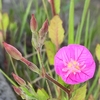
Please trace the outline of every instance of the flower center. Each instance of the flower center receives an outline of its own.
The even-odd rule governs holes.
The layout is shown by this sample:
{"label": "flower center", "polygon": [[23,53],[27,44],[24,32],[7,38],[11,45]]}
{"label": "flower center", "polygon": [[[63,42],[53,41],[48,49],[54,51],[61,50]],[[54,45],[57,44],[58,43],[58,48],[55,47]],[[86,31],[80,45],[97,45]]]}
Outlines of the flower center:
{"label": "flower center", "polygon": [[75,69],[80,70],[79,63],[76,61],[72,60],[68,63],[67,67],[68,65],[68,68],[73,69]]}
{"label": "flower center", "polygon": [[64,63],[65,67],[61,70],[64,72],[66,72],[66,77],[71,73],[77,74],[75,73],[77,72],[81,72],[80,65],[78,62],[72,59],[71,60],[67,65],[64,61]]}

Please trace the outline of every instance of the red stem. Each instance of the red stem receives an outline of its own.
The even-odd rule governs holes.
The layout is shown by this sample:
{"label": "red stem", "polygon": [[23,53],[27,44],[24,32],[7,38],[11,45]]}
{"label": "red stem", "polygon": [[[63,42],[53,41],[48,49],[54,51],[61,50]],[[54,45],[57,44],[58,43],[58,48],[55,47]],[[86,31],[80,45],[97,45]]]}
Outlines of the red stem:
{"label": "red stem", "polygon": [[47,74],[45,74],[45,77],[49,80],[54,83],[67,93],[69,98],[70,98],[70,90],[69,90],[63,86],[54,79]]}
{"label": "red stem", "polygon": [[50,2],[52,11],[53,16],[56,15],[54,4],[54,0],[50,0],[52,1]]}

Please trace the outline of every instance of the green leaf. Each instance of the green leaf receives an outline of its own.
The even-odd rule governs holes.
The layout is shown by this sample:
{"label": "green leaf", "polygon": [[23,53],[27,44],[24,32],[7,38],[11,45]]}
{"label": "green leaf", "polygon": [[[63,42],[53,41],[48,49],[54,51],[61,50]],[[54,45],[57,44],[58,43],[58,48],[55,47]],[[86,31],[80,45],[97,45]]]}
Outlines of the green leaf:
{"label": "green leaf", "polygon": [[54,5],[56,14],[59,14],[60,12],[60,7],[61,1],[59,0],[54,0]]}
{"label": "green leaf", "polygon": [[55,45],[50,41],[46,41],[45,44],[46,51],[50,65],[53,65],[54,63],[54,57],[56,52]]}
{"label": "green leaf", "polygon": [[72,0],[70,1],[70,5],[69,18],[69,23],[68,36],[68,44],[70,44],[74,43],[74,0]]}
{"label": "green leaf", "polygon": [[37,93],[38,97],[38,100],[46,100],[50,97],[49,96],[44,89],[38,89]]}
{"label": "green leaf", "polygon": [[7,29],[9,24],[9,17],[7,13],[4,13],[2,16],[0,13],[0,20],[1,18],[0,25],[0,29],[4,31],[5,33]]}
{"label": "green leaf", "polygon": [[96,55],[97,58],[100,63],[100,44],[97,44],[95,51]]}
{"label": "green leaf", "polygon": [[50,22],[49,31],[48,29],[49,33],[49,37],[51,40],[55,45],[57,50],[59,49],[59,45],[63,42],[64,36],[64,30],[62,26],[62,21],[58,15],[54,16]]}
{"label": "green leaf", "polygon": [[9,17],[7,13],[4,13],[3,16],[3,21],[2,19],[3,23],[3,30],[6,32],[7,29],[9,24]]}
{"label": "green leaf", "polygon": [[33,94],[29,92],[29,91],[26,87],[22,87],[21,85],[20,89],[21,88],[23,92],[29,96],[33,96]]}
{"label": "green leaf", "polygon": [[87,88],[86,90],[87,86],[87,84],[85,84],[85,85],[76,90],[74,96],[70,99],[73,100],[85,100]]}

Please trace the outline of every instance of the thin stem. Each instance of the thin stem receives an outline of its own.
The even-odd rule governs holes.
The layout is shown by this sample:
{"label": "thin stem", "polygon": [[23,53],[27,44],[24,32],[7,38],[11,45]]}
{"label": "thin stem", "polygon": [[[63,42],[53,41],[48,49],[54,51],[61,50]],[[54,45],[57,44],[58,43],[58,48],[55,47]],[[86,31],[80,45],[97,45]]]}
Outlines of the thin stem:
{"label": "thin stem", "polygon": [[44,0],[42,0],[43,5],[45,10],[45,12],[47,16],[48,21],[49,21],[49,17],[47,9],[46,4]]}
{"label": "thin stem", "polygon": [[50,97],[51,99],[52,97],[52,96],[50,88],[47,80],[46,81],[47,87]]}
{"label": "thin stem", "polygon": [[[46,61],[46,65],[49,73],[51,77],[53,77],[52,72],[49,65],[48,61]],[[57,85],[53,84],[56,95],[57,95],[56,86]],[[53,70],[54,72],[54,69]]]}
{"label": "thin stem", "polygon": [[[25,58],[29,58],[37,54],[37,52],[35,52],[30,54],[29,54],[25,56]],[[41,52],[45,52],[47,50],[43,49],[42,48]]]}
{"label": "thin stem", "polygon": [[12,66],[15,74],[18,75],[15,67],[11,56],[9,55]]}
{"label": "thin stem", "polygon": [[16,83],[15,83],[3,72],[0,68],[0,72],[10,81],[13,85],[17,87]]}
{"label": "thin stem", "polygon": [[69,98],[70,98],[70,90],[69,90],[63,86],[54,79],[47,74],[45,74],[45,77],[52,82],[58,86],[67,93]]}
{"label": "thin stem", "polygon": [[[29,83],[33,84],[41,80],[43,78],[40,76]],[[50,71],[53,72],[54,72],[54,68],[53,70]],[[47,73],[50,74],[50,72]]]}
{"label": "thin stem", "polygon": [[40,53],[37,49],[37,54],[39,62],[40,68],[42,68],[42,63]]}
{"label": "thin stem", "polygon": [[54,4],[54,0],[51,0],[50,3],[52,11],[53,16],[56,15]]}

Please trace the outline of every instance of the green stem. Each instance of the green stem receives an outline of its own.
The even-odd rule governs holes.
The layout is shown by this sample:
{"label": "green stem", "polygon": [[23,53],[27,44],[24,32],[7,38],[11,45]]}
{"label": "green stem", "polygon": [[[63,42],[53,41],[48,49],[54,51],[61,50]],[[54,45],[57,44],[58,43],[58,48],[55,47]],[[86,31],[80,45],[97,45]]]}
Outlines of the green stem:
{"label": "green stem", "polygon": [[0,72],[10,81],[13,85],[17,87],[16,83],[15,83],[3,72],[0,68]]}
{"label": "green stem", "polygon": [[15,74],[18,75],[15,67],[11,56],[9,55],[12,66]]}
{"label": "green stem", "polygon": [[47,16],[48,21],[49,21],[49,17],[47,9],[46,4],[44,0],[42,0],[43,5],[45,10],[45,12]]}
{"label": "green stem", "polygon": [[39,62],[40,68],[42,68],[42,63],[40,53],[37,49],[37,54]]}
{"label": "green stem", "polygon": [[46,79],[46,83],[48,91],[50,98],[52,98],[52,96],[50,88],[47,80]]}

